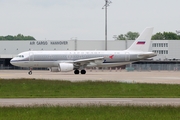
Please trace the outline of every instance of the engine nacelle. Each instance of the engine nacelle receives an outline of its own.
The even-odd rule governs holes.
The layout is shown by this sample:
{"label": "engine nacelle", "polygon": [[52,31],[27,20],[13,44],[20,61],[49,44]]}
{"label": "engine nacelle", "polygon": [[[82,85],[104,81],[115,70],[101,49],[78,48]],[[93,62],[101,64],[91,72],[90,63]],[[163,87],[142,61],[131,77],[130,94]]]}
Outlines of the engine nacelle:
{"label": "engine nacelle", "polygon": [[68,72],[73,70],[74,69],[74,65],[71,63],[59,63],[59,67],[58,68],[60,72]]}
{"label": "engine nacelle", "polygon": [[49,68],[51,72],[68,72],[73,70],[74,68],[73,64],[71,63],[60,63],[59,62],[58,67],[53,67]]}

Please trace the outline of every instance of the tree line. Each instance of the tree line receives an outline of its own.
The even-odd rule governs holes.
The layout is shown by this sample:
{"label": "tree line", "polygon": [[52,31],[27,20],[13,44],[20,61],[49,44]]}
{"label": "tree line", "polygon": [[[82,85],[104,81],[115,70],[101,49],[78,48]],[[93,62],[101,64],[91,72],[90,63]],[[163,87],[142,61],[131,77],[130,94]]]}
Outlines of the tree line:
{"label": "tree line", "polygon": [[[162,32],[164,33],[159,32],[157,33],[154,35],[153,35],[151,39],[154,40],[180,40],[180,35],[175,34],[177,33],[169,32]],[[4,36],[0,36],[0,40],[36,40],[34,37],[30,36],[25,36],[21,34],[19,34],[15,36],[10,35]],[[118,35],[116,39],[119,40],[135,40],[140,34],[137,32],[132,32],[130,31],[125,34],[122,34]]]}
{"label": "tree line", "polygon": [[21,34],[19,34],[15,36],[10,35],[4,36],[0,36],[0,40],[36,40],[34,37],[30,36],[25,36]]}
{"label": "tree line", "polygon": [[[177,33],[169,32],[162,32],[164,33],[159,32],[155,34],[154,34],[151,39],[154,40],[180,40],[180,35],[175,34]],[[117,40],[136,40],[134,39],[138,38],[139,34],[138,32],[132,32],[130,31],[125,34],[122,34],[118,35]]]}

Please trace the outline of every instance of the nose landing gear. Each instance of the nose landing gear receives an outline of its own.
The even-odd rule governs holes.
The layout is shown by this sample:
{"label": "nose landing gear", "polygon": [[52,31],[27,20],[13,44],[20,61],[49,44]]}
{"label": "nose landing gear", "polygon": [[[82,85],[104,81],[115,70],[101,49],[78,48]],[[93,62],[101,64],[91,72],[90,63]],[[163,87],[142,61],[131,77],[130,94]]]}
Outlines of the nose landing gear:
{"label": "nose landing gear", "polygon": [[29,71],[28,74],[31,75],[32,75],[32,71]]}
{"label": "nose landing gear", "polygon": [[32,68],[29,69],[31,70],[27,73],[30,75],[32,75]]}

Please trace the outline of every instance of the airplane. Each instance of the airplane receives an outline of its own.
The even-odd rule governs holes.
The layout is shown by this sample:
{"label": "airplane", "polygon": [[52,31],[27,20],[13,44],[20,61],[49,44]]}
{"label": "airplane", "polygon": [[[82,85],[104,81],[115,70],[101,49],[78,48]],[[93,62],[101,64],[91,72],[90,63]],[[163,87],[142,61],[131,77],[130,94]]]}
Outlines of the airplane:
{"label": "airplane", "polygon": [[156,56],[157,54],[153,52],[148,52],[150,45],[151,38],[153,30],[153,27],[149,27],[144,30],[128,49],[120,51],[68,51],[29,51],[23,52],[19,54],[10,61],[11,64],[15,66],[22,67],[27,67],[31,69],[28,73],[30,76],[32,73],[32,68],[49,68],[51,72],[66,72],[73,71],[74,69],[74,74],[86,74],[86,72],[85,68],[98,67],[111,67],[120,66],[128,64],[139,61],[140,60],[147,59]]}

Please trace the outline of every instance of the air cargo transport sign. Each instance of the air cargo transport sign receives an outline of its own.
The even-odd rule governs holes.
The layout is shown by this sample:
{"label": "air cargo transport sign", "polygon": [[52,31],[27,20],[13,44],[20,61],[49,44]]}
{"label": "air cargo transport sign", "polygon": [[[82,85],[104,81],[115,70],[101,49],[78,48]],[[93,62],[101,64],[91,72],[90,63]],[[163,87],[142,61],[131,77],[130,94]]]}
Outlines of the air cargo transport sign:
{"label": "air cargo transport sign", "polygon": [[31,40],[30,45],[68,45],[68,41],[32,41]]}

